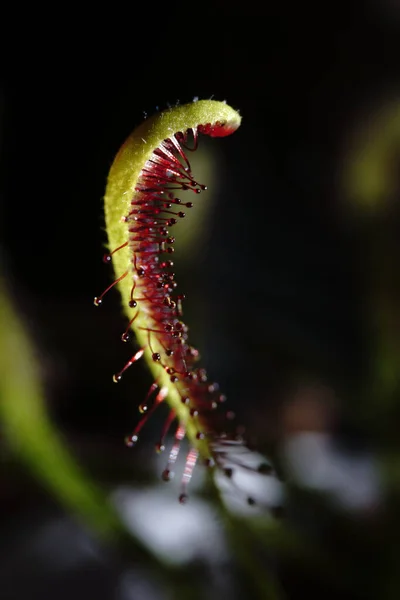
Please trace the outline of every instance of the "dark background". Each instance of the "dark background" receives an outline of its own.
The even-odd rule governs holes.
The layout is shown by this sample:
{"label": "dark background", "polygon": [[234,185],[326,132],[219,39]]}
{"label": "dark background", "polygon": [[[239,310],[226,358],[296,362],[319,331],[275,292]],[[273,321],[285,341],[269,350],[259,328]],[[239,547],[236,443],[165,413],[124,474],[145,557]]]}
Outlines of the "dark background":
{"label": "dark background", "polygon": [[[123,447],[123,439],[137,420],[136,407],[151,382],[144,366],[137,366],[121,387],[113,384],[110,376],[128,359],[126,346],[119,339],[124,327],[116,292],[111,294],[100,311],[93,307],[92,298],[110,283],[110,269],[101,262],[105,243],[101,202],[108,169],[121,143],[147,112],[196,97],[226,100],[244,116],[241,128],[231,139],[216,142],[223,157],[215,210],[207,237],[191,270],[182,271],[180,289],[186,293],[193,342],[201,347],[204,363],[220,383],[253,442],[274,452],[282,436],[282,400],[297,382],[324,384],[341,399],[335,426],[341,444],[370,449],[377,443],[374,432],[357,418],[370,359],[365,307],[366,267],[360,259],[365,238],[355,221],[347,218],[341,202],[341,171],[347,139],[382,103],[398,98],[400,79],[400,10],[395,2],[386,1],[302,9],[288,5],[264,15],[227,18],[221,5],[219,14],[181,15],[179,19],[167,16],[163,24],[122,18],[113,31],[115,41],[95,28],[61,28],[62,19],[44,34],[33,26],[27,35],[20,30],[3,61],[1,99],[1,251],[6,278],[39,352],[49,412],[81,460],[99,480],[115,482],[147,468]],[[5,464],[1,520],[6,528],[0,544],[2,551],[15,557],[3,575],[6,585],[0,598],[23,598],[29,585],[31,598],[66,597],[113,598],[120,567],[76,568],[60,583],[43,560],[33,576],[18,548],[24,544],[24,534],[60,509],[18,465]],[[375,548],[387,546],[384,535],[371,541],[366,524],[352,555],[357,582],[350,575],[339,576],[346,537],[334,541],[329,533],[336,516],[325,520],[326,543],[338,561],[338,588],[312,571],[283,563],[278,570],[289,599],[309,596],[355,598],[393,597],[378,594],[385,576],[377,572],[372,591],[359,586],[364,568],[374,564]],[[148,429],[149,452],[159,420]],[[203,318],[196,320],[196,306]]]}

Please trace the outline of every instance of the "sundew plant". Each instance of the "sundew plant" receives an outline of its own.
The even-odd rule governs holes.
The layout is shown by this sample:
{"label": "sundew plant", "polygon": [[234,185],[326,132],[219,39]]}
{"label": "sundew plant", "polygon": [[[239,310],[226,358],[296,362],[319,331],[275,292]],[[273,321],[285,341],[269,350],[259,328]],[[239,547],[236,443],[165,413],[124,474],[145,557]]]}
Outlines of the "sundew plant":
{"label": "sundew plant", "polygon": [[[101,304],[105,293],[115,285],[121,292],[124,310],[129,320],[128,327],[121,337],[122,341],[129,342],[133,332],[135,343],[140,346],[120,372],[114,375],[114,381],[119,383],[125,371],[142,356],[148,364],[154,378],[147,396],[138,409],[144,415],[126,442],[130,446],[136,445],[139,433],[149,416],[162,401],[168,402],[170,411],[156,446],[158,452],[166,451],[165,438],[169,429],[176,423],[174,439],[162,476],[167,481],[171,478],[182,440],[186,436],[190,446],[182,478],[180,501],[187,501],[187,486],[198,458],[211,469],[225,469],[228,451],[243,444],[240,436],[228,435],[227,429],[232,412],[228,410],[221,419],[221,405],[227,401],[217,382],[209,380],[205,369],[199,366],[199,352],[190,343],[189,328],[183,321],[184,296],[175,279],[173,256],[175,238],[170,232],[201,199],[201,194],[208,188],[194,178],[189,158],[190,154],[195,151],[202,136],[224,137],[233,133],[241,124],[241,115],[225,103],[212,100],[198,100],[190,104],[173,107],[146,120],[129,137],[119,151],[110,170],[105,197],[105,216],[109,251],[104,258],[105,262],[112,262],[115,274],[115,281],[94,302],[97,307]],[[183,202],[178,193],[187,190],[193,192],[193,201]]]}

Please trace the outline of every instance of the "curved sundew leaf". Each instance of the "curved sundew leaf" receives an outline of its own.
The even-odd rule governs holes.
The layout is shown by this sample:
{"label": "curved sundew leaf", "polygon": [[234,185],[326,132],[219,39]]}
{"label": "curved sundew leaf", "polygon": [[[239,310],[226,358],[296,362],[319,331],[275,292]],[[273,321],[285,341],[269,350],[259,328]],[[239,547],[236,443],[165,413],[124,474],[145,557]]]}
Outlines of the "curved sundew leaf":
{"label": "curved sundew leaf", "polygon": [[[127,363],[126,368],[143,354],[155,379],[153,391],[160,390],[154,404],[166,399],[171,409],[171,421],[176,417],[179,423],[174,446],[171,451],[169,464],[174,463],[181,438],[187,436],[192,450],[187,459],[184,477],[189,479],[198,454],[209,462],[213,453],[208,439],[213,432],[206,415],[226,399],[218,391],[217,384],[206,382],[205,371],[194,366],[199,354],[188,344],[188,327],[182,321],[182,297],[175,295],[176,282],[170,270],[174,239],[168,230],[186,215],[182,208],[191,209],[193,202],[183,204],[175,195],[180,190],[190,189],[198,194],[206,188],[194,179],[188,157],[191,143],[196,148],[199,133],[219,138],[228,135],[240,126],[241,116],[225,103],[210,100],[174,107],[157,114],[143,123],[130,135],[117,154],[109,173],[105,196],[105,218],[110,254],[105,257],[113,266],[124,309],[141,350]],[[127,442],[132,444],[136,442],[141,424]],[[95,299],[95,304],[101,304],[102,296]],[[128,338],[128,329],[122,337],[125,342]],[[144,412],[149,411],[149,406],[143,405]],[[124,369],[114,379],[119,380]],[[169,468],[163,473],[168,478]],[[164,447],[161,439],[159,449]]]}

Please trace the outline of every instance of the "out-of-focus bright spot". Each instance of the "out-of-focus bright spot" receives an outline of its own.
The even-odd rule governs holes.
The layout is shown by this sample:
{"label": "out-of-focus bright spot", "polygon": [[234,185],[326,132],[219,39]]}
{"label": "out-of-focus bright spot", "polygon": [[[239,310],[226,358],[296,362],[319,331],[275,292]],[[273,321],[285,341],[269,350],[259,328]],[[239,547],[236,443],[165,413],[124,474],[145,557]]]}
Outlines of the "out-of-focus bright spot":
{"label": "out-of-focus bright spot", "polygon": [[260,453],[250,450],[242,444],[230,448],[222,447],[220,451],[225,453],[223,468],[215,470],[214,481],[226,506],[232,513],[244,516],[253,516],[263,514],[268,514],[268,509],[273,509],[282,506],[284,499],[284,491],[283,484],[278,479],[270,462]]}
{"label": "out-of-focus bright spot", "polygon": [[375,459],[369,454],[365,453],[356,455],[342,452],[336,447],[330,435],[318,432],[300,432],[293,435],[288,436],[283,446],[283,454],[289,471],[296,482],[302,486],[328,494],[337,505],[344,509],[357,512],[376,509],[382,498],[381,482],[378,467]]}
{"label": "out-of-focus bright spot", "polygon": [[357,130],[348,140],[343,159],[343,187],[344,197],[353,207],[372,212],[387,210],[398,195],[399,187],[400,145],[400,98],[395,100],[387,98],[382,100],[375,110],[373,114],[363,116],[362,122],[358,124]]}
{"label": "out-of-focus bright spot", "polygon": [[124,487],[117,488],[112,495],[112,501],[129,530],[142,541],[152,552],[163,560],[176,564],[185,564],[198,559],[213,563],[223,561],[227,556],[226,543],[218,523],[215,511],[204,501],[191,495],[187,504],[181,505],[178,500],[174,489],[167,491],[164,485],[141,490]]}

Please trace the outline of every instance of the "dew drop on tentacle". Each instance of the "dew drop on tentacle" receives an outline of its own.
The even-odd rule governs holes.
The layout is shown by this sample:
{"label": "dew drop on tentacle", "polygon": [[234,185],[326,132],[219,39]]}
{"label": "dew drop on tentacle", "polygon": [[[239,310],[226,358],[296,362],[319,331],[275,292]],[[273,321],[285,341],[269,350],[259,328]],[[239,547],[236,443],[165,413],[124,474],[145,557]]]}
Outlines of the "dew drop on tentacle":
{"label": "dew drop on tentacle", "polygon": [[110,290],[123,279],[125,278],[128,273],[128,271],[126,271],[118,278],[104,290],[100,296],[94,298],[94,304],[95,306],[99,306],[102,304],[102,300],[106,293]]}
{"label": "dew drop on tentacle", "polygon": [[139,405],[138,409],[141,414],[144,414],[148,412],[149,408],[148,403],[151,397],[158,388],[159,387],[158,383],[158,379],[151,384],[151,385],[147,393],[145,398],[141,404]]}
{"label": "dew drop on tentacle", "polygon": [[172,260],[169,260],[165,261],[160,264],[160,268],[163,269],[168,268],[172,268],[174,266],[174,262]]}
{"label": "dew drop on tentacle", "polygon": [[199,451],[195,448],[191,448],[187,456],[184,470],[181,483],[181,493],[179,497],[179,502],[183,504],[187,502],[188,498],[187,491],[187,487],[192,477],[193,472],[196,465],[199,454]]}
{"label": "dew drop on tentacle", "polygon": [[177,429],[175,435],[174,442],[170,452],[167,465],[162,474],[162,479],[165,481],[169,481],[173,477],[173,473],[172,469],[176,461],[179,454],[180,446],[181,442],[185,436],[186,430],[184,426],[180,424]]}
{"label": "dew drop on tentacle", "polygon": [[167,468],[165,469],[164,469],[161,475],[162,480],[166,482],[169,482],[174,477],[174,473]]}
{"label": "dew drop on tentacle", "polygon": [[204,368],[200,368],[197,372],[197,375],[200,382],[205,383],[207,380],[207,373],[205,369]]}
{"label": "dew drop on tentacle", "polygon": [[113,376],[113,380],[115,383],[119,382],[122,378],[122,376],[127,369],[133,364],[139,360],[143,355],[144,351],[144,348],[138,350],[132,357],[125,365],[121,371]]}
{"label": "dew drop on tentacle", "polygon": [[214,382],[208,386],[208,392],[211,394],[219,390],[219,384],[215,382]]}
{"label": "dew drop on tentacle", "polygon": [[129,321],[128,326],[125,331],[121,336],[121,340],[124,342],[126,342],[130,340],[131,338],[131,334],[130,330],[133,323],[136,319],[137,318],[139,313],[137,312],[133,318]]}
{"label": "dew drop on tentacle", "polygon": [[168,394],[168,388],[164,386],[160,390],[156,396],[153,403],[149,409],[149,401],[151,397],[154,392],[158,387],[157,381],[151,385],[149,390],[144,401],[139,405],[138,409],[141,414],[145,414],[145,418],[142,424],[142,426],[145,422],[154,411],[160,403],[164,401]]}
{"label": "dew drop on tentacle", "polygon": [[107,264],[111,263],[112,257],[115,253],[124,248],[128,245],[128,242],[126,242],[121,245],[113,250],[112,252],[104,254],[103,257],[103,261],[106,265]]}
{"label": "dew drop on tentacle", "polygon": [[160,449],[165,447],[164,441],[172,423],[175,419],[176,415],[175,411],[171,410],[164,424],[161,432],[161,436],[159,442],[156,446],[156,450],[161,451]]}
{"label": "dew drop on tentacle", "polygon": [[126,440],[130,441],[134,440],[134,443],[129,443],[126,441],[127,445],[132,446],[137,442],[139,433],[151,415],[155,410],[160,403],[165,399],[168,393],[168,389],[166,387],[162,387],[158,393],[151,407],[148,406],[148,401],[151,396],[158,387],[157,382],[153,382],[150,388],[145,400],[139,407],[139,412],[143,415],[134,429],[132,435],[127,437]]}
{"label": "dew drop on tentacle", "polygon": [[138,435],[134,434],[130,435],[125,438],[125,442],[126,446],[131,447],[132,447],[137,443],[138,439]]}

